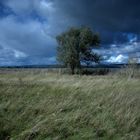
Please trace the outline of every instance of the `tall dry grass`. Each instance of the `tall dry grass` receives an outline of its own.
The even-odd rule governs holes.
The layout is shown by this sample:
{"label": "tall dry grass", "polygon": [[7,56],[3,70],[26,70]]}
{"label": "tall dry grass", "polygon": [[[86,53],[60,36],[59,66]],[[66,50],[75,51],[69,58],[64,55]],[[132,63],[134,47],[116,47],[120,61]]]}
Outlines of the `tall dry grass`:
{"label": "tall dry grass", "polygon": [[0,74],[0,139],[4,140],[8,139],[15,140],[139,140],[140,138],[140,79],[134,77],[128,78],[128,76],[109,75],[99,76],[64,75],[59,73],[49,73],[44,70],[39,71],[31,69],[33,70],[12,71],[2,74]]}

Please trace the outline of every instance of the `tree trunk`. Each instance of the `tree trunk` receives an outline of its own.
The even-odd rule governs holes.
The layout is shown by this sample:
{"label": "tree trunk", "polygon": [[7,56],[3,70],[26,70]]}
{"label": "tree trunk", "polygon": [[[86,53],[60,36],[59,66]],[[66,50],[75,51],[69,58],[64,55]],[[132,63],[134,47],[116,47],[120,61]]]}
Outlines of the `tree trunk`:
{"label": "tree trunk", "polygon": [[80,74],[81,76],[82,70],[82,69],[80,61],[79,60],[78,69],[78,74]]}
{"label": "tree trunk", "polygon": [[75,67],[73,66],[71,66],[71,74],[74,75],[75,73]]}

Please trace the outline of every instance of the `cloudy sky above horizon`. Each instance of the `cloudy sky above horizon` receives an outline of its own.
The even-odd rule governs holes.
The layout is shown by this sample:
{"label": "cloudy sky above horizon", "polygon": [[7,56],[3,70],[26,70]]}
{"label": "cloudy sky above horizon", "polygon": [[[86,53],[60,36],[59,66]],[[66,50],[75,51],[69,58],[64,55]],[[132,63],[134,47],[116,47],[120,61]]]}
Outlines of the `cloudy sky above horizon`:
{"label": "cloudy sky above horizon", "polygon": [[140,63],[140,11],[139,13],[140,5],[140,0],[0,0],[0,65],[31,65],[56,64],[56,48],[57,44],[55,38],[56,36],[70,27],[74,26],[78,26],[85,25],[91,27],[94,32],[99,32],[102,41],[99,49],[95,49],[94,51],[102,55],[104,59],[104,62],[111,63],[126,63],[129,58],[133,57],[138,58]]}

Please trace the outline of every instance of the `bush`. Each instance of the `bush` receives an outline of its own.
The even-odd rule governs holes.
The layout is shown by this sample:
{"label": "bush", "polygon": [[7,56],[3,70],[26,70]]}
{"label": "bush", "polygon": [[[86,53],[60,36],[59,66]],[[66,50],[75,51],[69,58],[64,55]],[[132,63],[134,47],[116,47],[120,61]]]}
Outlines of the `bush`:
{"label": "bush", "polygon": [[94,68],[96,69],[92,68],[90,69],[86,69],[82,70],[82,74],[85,75],[105,75],[109,73],[111,71],[107,68]]}

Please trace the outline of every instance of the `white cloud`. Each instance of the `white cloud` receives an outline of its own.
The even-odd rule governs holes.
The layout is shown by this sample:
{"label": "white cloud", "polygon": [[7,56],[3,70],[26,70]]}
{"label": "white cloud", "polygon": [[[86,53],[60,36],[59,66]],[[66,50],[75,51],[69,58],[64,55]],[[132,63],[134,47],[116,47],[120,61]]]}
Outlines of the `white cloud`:
{"label": "white cloud", "polygon": [[[29,55],[31,57],[28,59],[32,59],[34,57],[38,58],[39,60],[44,57],[47,58],[51,57],[55,55],[55,51],[56,43],[55,38],[51,36],[46,32],[44,31],[46,26],[48,26],[44,23],[40,23],[39,21],[32,20],[22,23],[15,19],[17,18],[13,16],[9,16],[0,20],[0,32],[1,30],[0,39],[0,47],[1,45],[3,49],[2,51],[3,53],[7,51],[7,56],[5,55],[1,55],[1,59],[3,56],[3,60],[1,62],[0,60],[0,65],[5,62],[5,64],[11,64],[14,58],[14,62],[20,64],[20,62],[17,62],[15,59],[27,58],[27,60]],[[9,56],[9,60],[8,58]]]}
{"label": "white cloud", "polygon": [[132,43],[127,43],[116,45],[112,44],[114,45],[110,45],[110,47],[106,46],[104,46],[104,47],[100,49],[101,48],[97,49],[94,49],[94,53],[95,52],[101,55],[101,57],[102,55],[104,60],[102,61],[107,62],[120,63],[122,62],[127,63],[127,61],[129,57],[136,58],[140,58],[140,42],[130,42]]}
{"label": "white cloud", "polygon": [[[12,15],[12,14],[6,17],[0,18],[0,32],[1,30],[0,39],[0,46],[2,46],[3,50],[2,52],[5,54],[7,50],[7,56],[2,54],[0,59],[3,59],[3,63],[4,62],[10,61],[8,62],[10,65],[14,58],[15,63],[17,63],[15,59],[19,60],[24,58],[27,59],[31,59],[29,60],[25,60],[32,63],[36,63],[36,62],[38,58],[38,63],[42,62],[39,60],[46,61],[55,61],[53,57],[55,56],[55,50],[56,44],[55,35],[54,35],[57,28],[57,23],[56,25],[55,16],[53,19],[54,12],[55,12],[53,3],[49,0],[21,0],[23,1],[17,0],[8,0],[3,2],[12,9],[16,14],[17,15]],[[42,22],[31,17],[29,17],[32,12],[37,12],[38,16],[45,18],[46,18],[46,22]],[[9,60],[8,57],[7,57],[10,53],[11,57]],[[20,18],[22,18],[21,20],[20,22]],[[2,64],[1,60],[0,64]]]}
{"label": "white cloud", "polygon": [[48,55],[50,54],[46,51],[51,51],[53,48],[51,48],[55,45],[54,38],[44,32],[44,25],[37,21],[32,21],[32,20],[25,23],[21,23],[17,21],[16,20],[13,16],[8,16],[10,17],[5,18],[2,20],[0,20],[0,28],[1,32],[0,37],[0,44],[5,47],[8,48],[14,49],[29,55],[37,55],[42,53],[44,54],[45,52],[47,56]]}
{"label": "white cloud", "polygon": [[117,56],[111,56],[107,61],[107,62],[112,63],[126,63],[128,60],[128,56],[125,56],[121,54]]}
{"label": "white cloud", "polygon": [[40,5],[40,7],[50,12],[53,12],[54,10],[53,3],[51,1],[41,0]]}
{"label": "white cloud", "polygon": [[24,58],[28,56],[24,53],[16,50],[14,50],[14,54],[16,58]]}

